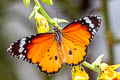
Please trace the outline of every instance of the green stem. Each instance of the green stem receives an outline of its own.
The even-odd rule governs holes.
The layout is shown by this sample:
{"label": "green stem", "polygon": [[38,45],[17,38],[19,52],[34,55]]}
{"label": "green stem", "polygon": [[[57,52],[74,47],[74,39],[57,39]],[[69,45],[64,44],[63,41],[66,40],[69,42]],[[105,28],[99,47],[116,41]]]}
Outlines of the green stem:
{"label": "green stem", "polygon": [[40,6],[40,4],[38,0],[34,0],[34,1],[36,5],[36,6]]}
{"label": "green stem", "polygon": [[99,73],[99,70],[89,63],[85,61],[81,64],[88,68],[98,73]]}
{"label": "green stem", "polygon": [[99,73],[97,79],[98,80],[100,80],[101,74],[102,73]]}
{"label": "green stem", "polygon": [[48,15],[41,5],[40,4],[38,0],[34,0],[34,1],[37,7],[38,5],[40,7],[39,10],[42,14],[48,21],[48,22],[54,26],[55,26],[53,21],[52,20]]}
{"label": "green stem", "polygon": [[40,10],[40,11],[45,17],[49,22],[49,23],[53,24],[52,20],[45,11],[42,7],[42,5],[39,10]]}

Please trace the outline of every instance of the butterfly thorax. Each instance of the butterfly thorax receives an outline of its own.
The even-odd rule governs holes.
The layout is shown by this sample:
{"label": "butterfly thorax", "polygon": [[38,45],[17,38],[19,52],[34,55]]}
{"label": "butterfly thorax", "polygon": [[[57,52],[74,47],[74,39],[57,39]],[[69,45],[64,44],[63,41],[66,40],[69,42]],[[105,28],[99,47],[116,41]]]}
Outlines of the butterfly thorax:
{"label": "butterfly thorax", "polygon": [[57,27],[53,27],[55,28],[53,29],[55,33],[53,34],[55,34],[55,38],[59,45],[61,42],[62,38],[62,34],[61,29],[60,31]]}

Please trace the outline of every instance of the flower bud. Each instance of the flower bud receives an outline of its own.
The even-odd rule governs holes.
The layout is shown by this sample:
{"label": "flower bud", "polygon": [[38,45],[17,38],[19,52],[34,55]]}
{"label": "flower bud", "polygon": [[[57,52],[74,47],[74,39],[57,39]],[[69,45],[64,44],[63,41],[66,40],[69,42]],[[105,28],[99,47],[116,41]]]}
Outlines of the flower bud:
{"label": "flower bud", "polygon": [[36,11],[35,16],[36,25],[38,33],[44,33],[49,32],[49,26],[47,21],[45,17],[39,13],[37,12]]}

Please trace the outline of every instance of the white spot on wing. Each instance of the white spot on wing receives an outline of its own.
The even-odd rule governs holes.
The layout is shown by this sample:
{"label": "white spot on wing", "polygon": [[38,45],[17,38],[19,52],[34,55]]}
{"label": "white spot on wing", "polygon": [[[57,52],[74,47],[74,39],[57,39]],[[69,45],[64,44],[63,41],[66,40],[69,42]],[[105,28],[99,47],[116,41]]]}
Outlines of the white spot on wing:
{"label": "white spot on wing", "polygon": [[86,19],[86,23],[92,24],[91,21],[92,20]]}
{"label": "white spot on wing", "polygon": [[89,28],[89,31],[91,31],[91,28]]}
{"label": "white spot on wing", "polygon": [[20,40],[20,46],[19,44],[20,49],[19,47],[19,53],[22,53],[24,49],[24,47],[23,46],[27,43],[25,42],[26,38],[24,38]]}
{"label": "white spot on wing", "polygon": [[28,38],[31,38],[31,36],[28,36]]}
{"label": "white spot on wing", "polygon": [[10,51],[12,47],[11,45],[7,50],[8,51]]}
{"label": "white spot on wing", "polygon": [[21,41],[20,43],[20,47],[24,47],[23,46],[25,43],[25,41]]}
{"label": "white spot on wing", "polygon": [[81,21],[83,19],[78,19]]}
{"label": "white spot on wing", "polygon": [[92,32],[92,35],[95,35],[97,33]]}
{"label": "white spot on wing", "polygon": [[88,17],[84,17],[84,20],[88,19]]}
{"label": "white spot on wing", "polygon": [[19,53],[22,53],[24,49],[25,48],[21,47],[20,46]]}
{"label": "white spot on wing", "polygon": [[98,16],[97,15],[97,19],[101,20],[102,19]]}
{"label": "white spot on wing", "polygon": [[96,33],[96,31],[97,30],[93,29],[93,32]]}
{"label": "white spot on wing", "polygon": [[23,55],[21,53],[19,56],[19,59],[22,59]]}
{"label": "white spot on wing", "polygon": [[94,25],[92,24],[89,25],[91,26],[89,27],[94,28]]}
{"label": "white spot on wing", "polygon": [[90,28],[94,28],[94,24],[92,24],[91,20],[87,17],[84,18],[84,19],[86,23],[88,23]]}
{"label": "white spot on wing", "polygon": [[25,53],[28,51],[24,50],[24,54]]}
{"label": "white spot on wing", "polygon": [[78,20],[75,20],[75,22],[78,22]]}

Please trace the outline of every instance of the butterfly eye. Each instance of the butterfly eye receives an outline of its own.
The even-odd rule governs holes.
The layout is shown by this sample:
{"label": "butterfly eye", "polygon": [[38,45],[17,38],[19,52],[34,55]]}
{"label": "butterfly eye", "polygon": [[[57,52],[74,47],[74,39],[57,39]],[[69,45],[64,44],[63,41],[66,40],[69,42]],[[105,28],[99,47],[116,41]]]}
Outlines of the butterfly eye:
{"label": "butterfly eye", "polygon": [[56,27],[53,28],[54,31],[58,31],[58,28]]}

